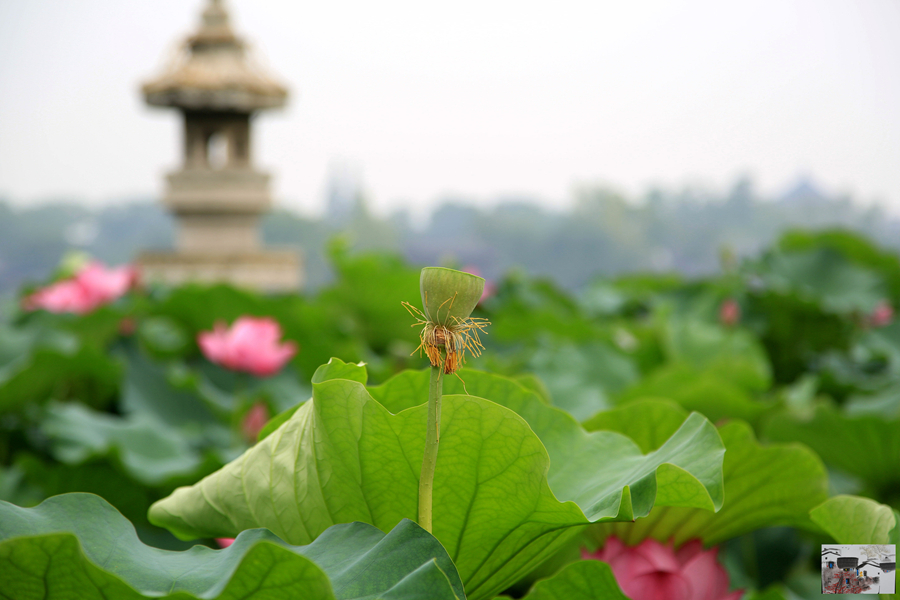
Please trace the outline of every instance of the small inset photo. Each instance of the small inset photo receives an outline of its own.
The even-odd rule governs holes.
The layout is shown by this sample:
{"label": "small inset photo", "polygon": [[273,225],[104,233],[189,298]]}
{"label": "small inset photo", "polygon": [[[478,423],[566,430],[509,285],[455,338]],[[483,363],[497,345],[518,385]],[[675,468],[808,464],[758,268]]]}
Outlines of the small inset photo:
{"label": "small inset photo", "polygon": [[830,544],[822,546],[822,594],[896,594],[896,545],[845,545]]}

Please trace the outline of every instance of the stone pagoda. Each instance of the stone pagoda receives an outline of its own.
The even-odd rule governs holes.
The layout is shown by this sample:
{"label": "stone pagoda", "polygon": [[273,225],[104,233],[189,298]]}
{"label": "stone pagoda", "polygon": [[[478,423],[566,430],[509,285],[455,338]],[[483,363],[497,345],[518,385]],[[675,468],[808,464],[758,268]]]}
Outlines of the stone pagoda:
{"label": "stone pagoda", "polygon": [[227,12],[219,0],[212,0],[203,12],[199,30],[185,41],[180,53],[163,74],[144,85],[142,91],[148,105],[178,108],[184,116],[184,162],[182,168],[168,175],[164,203],[177,220],[176,252],[145,252],[137,259],[145,280],[177,284],[189,281],[222,282],[269,291],[297,290],[301,284],[301,266],[298,252],[266,250],[261,247],[259,231],[260,216],[270,208],[269,175],[254,168],[251,159],[251,118],[257,111],[284,106],[288,90],[252,63],[244,42],[232,30]]}

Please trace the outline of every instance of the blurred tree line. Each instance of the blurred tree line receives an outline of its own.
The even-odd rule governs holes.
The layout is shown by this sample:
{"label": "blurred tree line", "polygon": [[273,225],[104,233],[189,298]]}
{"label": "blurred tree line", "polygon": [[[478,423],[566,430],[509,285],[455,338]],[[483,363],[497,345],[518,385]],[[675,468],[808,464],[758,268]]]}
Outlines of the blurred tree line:
{"label": "blurred tree line", "polygon": [[[424,227],[413,227],[409,213],[400,211],[382,219],[370,211],[360,186],[337,182],[329,188],[326,215],[319,220],[280,210],[264,218],[263,234],[267,244],[297,246],[303,250],[308,288],[317,288],[331,279],[326,247],[328,240],[342,233],[356,250],[383,249],[404,255],[412,263],[475,266],[490,279],[514,269],[549,277],[566,288],[576,288],[596,275],[640,271],[677,271],[693,276],[718,270],[721,261],[757,253],[789,228],[841,226],[861,232],[884,245],[900,249],[900,221],[877,207],[863,207],[849,198],[828,196],[807,181],[801,181],[792,191],[777,198],[762,198],[754,189],[751,179],[741,179],[724,195],[690,189],[676,192],[656,189],[634,199],[607,187],[585,187],[577,191],[573,207],[567,211],[547,210],[528,198],[507,199],[486,210],[460,199],[447,199],[434,211]],[[67,251],[82,250],[112,265],[133,259],[142,248],[171,248],[173,241],[173,222],[158,203],[145,199],[94,210],[73,203],[57,202],[33,208],[15,208],[0,198],[0,293],[10,293],[24,283],[45,279]]]}

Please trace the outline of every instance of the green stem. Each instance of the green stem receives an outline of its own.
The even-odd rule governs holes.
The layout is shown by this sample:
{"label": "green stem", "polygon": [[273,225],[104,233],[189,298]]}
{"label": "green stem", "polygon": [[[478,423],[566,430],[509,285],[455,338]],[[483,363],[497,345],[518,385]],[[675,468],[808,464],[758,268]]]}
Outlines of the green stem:
{"label": "green stem", "polygon": [[419,485],[418,521],[420,526],[431,534],[432,531],[432,513],[433,485],[440,435],[440,422],[442,387],[442,366],[432,366],[431,371],[428,406],[428,417],[425,447]]}

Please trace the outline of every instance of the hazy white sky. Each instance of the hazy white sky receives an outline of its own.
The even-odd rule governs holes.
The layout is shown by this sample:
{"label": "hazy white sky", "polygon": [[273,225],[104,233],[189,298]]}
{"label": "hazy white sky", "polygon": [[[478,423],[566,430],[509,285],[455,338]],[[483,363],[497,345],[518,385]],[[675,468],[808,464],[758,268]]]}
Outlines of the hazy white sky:
{"label": "hazy white sky", "polygon": [[[744,172],[753,175],[764,191],[783,189],[800,174],[810,174],[827,187],[867,201],[879,199],[900,213],[900,0],[586,1],[459,0],[452,2],[330,0],[326,2],[229,0],[235,28],[250,39],[267,66],[292,88],[289,109],[261,116],[255,123],[256,162],[276,175],[273,190],[279,204],[307,211],[321,210],[329,166],[340,160],[358,165],[375,206],[382,211],[403,205],[422,210],[449,193],[487,202],[501,195],[536,195],[549,205],[566,205],[576,184],[606,181],[633,193],[655,184],[676,188],[696,183],[723,188]],[[22,204],[65,195],[96,203],[162,192],[162,174],[179,164],[180,121],[174,112],[143,106],[138,84],[159,71],[174,42],[193,30],[204,2],[177,0],[0,0],[0,193]]]}

